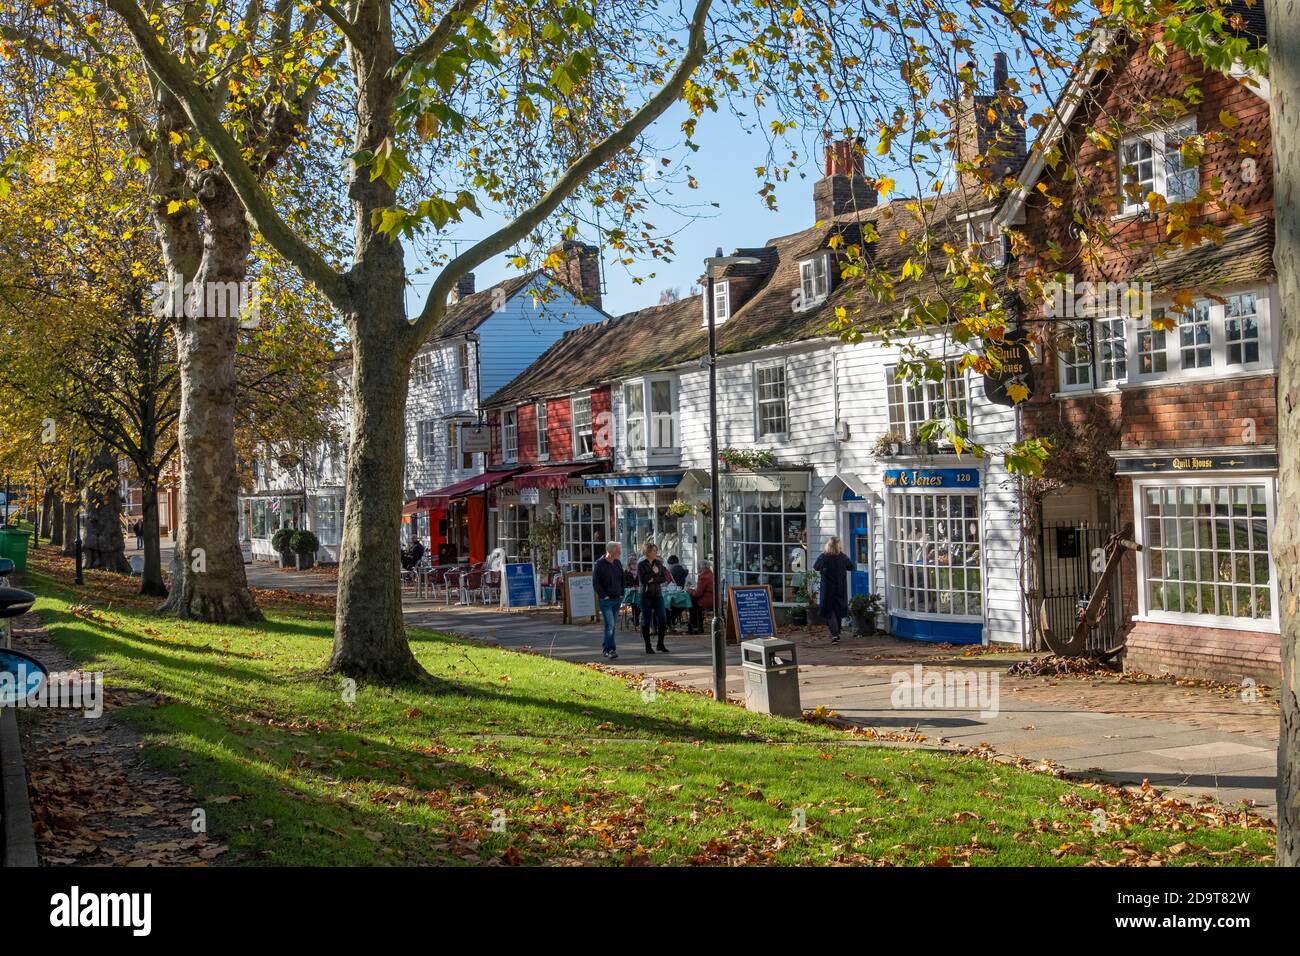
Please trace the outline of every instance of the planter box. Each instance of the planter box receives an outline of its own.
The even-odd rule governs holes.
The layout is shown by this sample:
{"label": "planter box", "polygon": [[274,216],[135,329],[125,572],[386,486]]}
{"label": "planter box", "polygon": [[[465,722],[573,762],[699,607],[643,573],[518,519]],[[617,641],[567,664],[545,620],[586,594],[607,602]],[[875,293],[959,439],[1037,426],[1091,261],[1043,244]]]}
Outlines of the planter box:
{"label": "planter box", "polygon": [[296,566],[295,557],[292,552],[279,552],[280,566],[281,569],[292,569]]}
{"label": "planter box", "polygon": [[315,563],[315,557],[314,553],[301,553],[296,556],[296,565],[298,570],[303,571],[307,570],[313,567]]}

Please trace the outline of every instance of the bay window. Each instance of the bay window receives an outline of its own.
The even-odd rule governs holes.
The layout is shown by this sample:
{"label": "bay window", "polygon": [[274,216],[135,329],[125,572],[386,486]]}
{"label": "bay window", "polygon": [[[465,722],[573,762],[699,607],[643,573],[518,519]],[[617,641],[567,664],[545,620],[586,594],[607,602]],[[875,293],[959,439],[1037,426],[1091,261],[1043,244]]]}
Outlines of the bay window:
{"label": "bay window", "polygon": [[890,607],[896,613],[916,613],[980,619],[983,613],[980,544],[979,493],[954,494],[907,491],[891,493],[889,521],[889,567]]}
{"label": "bay window", "polygon": [[321,545],[336,546],[340,544],[343,520],[343,495],[317,495],[314,502],[315,524],[314,531]]}
{"label": "bay window", "polygon": [[1141,517],[1142,610],[1151,618],[1209,626],[1258,627],[1261,623],[1276,627],[1275,575],[1270,549],[1274,518],[1272,478],[1211,478],[1207,476],[1195,479],[1156,479],[1135,482],[1135,504]]}

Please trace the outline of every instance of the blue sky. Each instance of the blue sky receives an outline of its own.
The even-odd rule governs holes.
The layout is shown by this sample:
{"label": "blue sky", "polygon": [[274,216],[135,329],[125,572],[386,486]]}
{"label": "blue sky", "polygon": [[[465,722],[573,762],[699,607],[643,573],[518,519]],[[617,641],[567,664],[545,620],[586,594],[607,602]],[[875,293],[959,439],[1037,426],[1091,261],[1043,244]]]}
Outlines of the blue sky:
{"label": "blue sky", "polygon": [[[805,229],[814,223],[812,184],[821,176],[819,147],[816,156],[802,155],[805,178],[792,177],[777,187],[778,211],[772,212],[757,194],[761,183],[753,170],[767,161],[767,143],[761,136],[746,134],[739,120],[728,112],[708,113],[698,121],[696,140],[701,148],[693,153],[681,148],[680,124],[685,114],[683,107],[663,116],[649,131],[650,139],[672,159],[687,162],[700,187],[691,191],[683,183],[669,183],[671,202],[696,207],[690,215],[671,209],[654,210],[648,217],[662,233],[672,233],[676,254],[671,264],[658,260],[629,267],[610,263],[611,255],[605,256],[605,310],[615,315],[656,304],[663,289],[676,288],[685,297],[702,271],[702,260],[721,246],[727,252],[738,246],[763,244],[767,239]],[[477,288],[483,289],[515,273],[504,255],[475,270]],[[470,218],[449,236],[473,241],[487,234],[500,220],[488,212],[482,219]],[[430,281],[422,276],[408,294],[408,315],[419,311]],[[644,284],[635,284],[634,276],[645,278]],[[581,238],[595,242],[595,233]]]}

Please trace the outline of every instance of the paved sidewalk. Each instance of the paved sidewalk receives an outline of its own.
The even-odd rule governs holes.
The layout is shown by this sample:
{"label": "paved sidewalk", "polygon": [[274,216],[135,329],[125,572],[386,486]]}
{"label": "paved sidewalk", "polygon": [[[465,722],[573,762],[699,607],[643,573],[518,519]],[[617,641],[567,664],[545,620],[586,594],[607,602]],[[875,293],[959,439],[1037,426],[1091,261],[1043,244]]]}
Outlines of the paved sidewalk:
{"label": "paved sidewalk", "polygon": [[[1221,691],[1163,683],[1150,685],[1122,683],[1110,676],[1096,680],[1007,677],[1005,671],[1014,656],[962,655],[961,650],[881,637],[866,639],[847,637],[839,647],[805,633],[799,637],[801,705],[807,710],[821,705],[856,723],[885,732],[920,733],[930,742],[970,747],[986,744],[996,751],[1041,760],[1117,782],[1150,783],[1183,798],[1210,797],[1226,805],[1248,800],[1264,815],[1274,819],[1278,722],[1275,699],[1248,703]],[[555,611],[509,613],[482,607],[461,608],[407,598],[405,612],[409,623],[511,648],[526,649],[577,662],[602,662],[598,625],[563,625]],[[965,709],[897,709],[892,704],[896,674],[912,677],[917,664],[927,673],[957,671],[998,677],[999,700],[996,715]],[[620,630],[618,669],[704,689],[712,686],[708,637],[668,636],[669,655],[645,655],[639,634]],[[250,577],[257,586],[326,591],[329,581],[259,565]],[[738,647],[728,647],[728,696],[743,694]]]}

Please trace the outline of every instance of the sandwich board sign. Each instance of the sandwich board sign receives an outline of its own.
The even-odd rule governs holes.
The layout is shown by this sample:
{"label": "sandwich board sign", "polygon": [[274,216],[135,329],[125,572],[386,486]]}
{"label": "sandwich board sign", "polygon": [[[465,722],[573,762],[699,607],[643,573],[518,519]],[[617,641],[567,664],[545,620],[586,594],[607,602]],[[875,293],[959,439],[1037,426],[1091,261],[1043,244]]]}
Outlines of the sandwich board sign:
{"label": "sandwich board sign", "polygon": [[741,642],[754,639],[776,637],[775,615],[770,585],[734,585],[728,588],[729,620],[732,624],[736,638]]}
{"label": "sandwich board sign", "polygon": [[568,573],[564,577],[567,604],[566,609],[566,623],[573,623],[577,620],[594,617],[597,613],[593,581],[590,576],[580,573]]}
{"label": "sandwich board sign", "polygon": [[534,607],[538,605],[538,595],[536,570],[533,564],[529,563],[507,563],[504,567],[504,585],[501,590],[503,606],[507,608]]}

